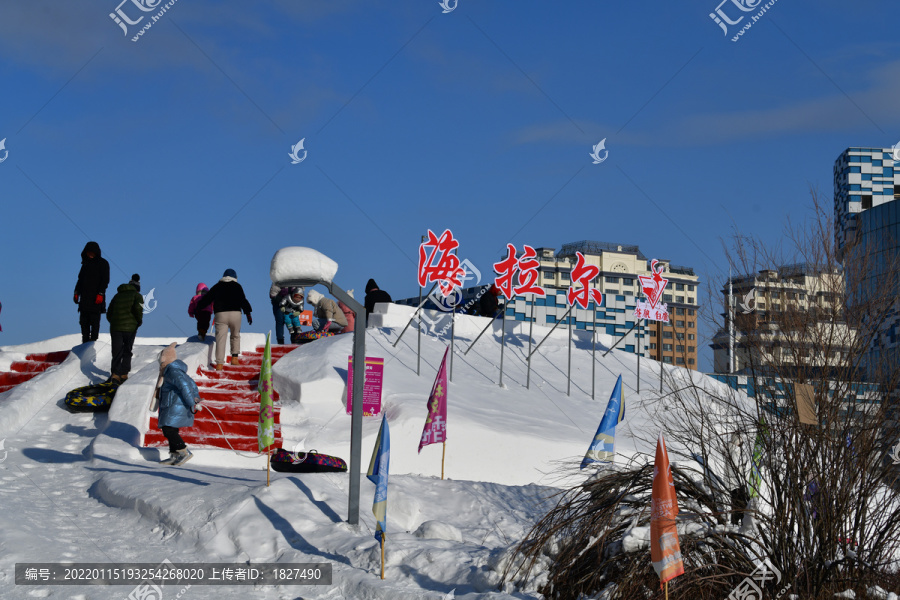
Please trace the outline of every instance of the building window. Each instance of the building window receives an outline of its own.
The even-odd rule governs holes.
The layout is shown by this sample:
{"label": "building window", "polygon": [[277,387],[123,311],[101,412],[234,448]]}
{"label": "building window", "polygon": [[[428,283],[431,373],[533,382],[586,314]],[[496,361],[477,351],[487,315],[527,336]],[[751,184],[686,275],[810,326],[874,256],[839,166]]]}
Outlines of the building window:
{"label": "building window", "polygon": [[664,331],[663,334],[663,338],[668,339],[672,339],[673,337],[673,332],[671,331]]}
{"label": "building window", "polygon": [[615,277],[610,277],[608,276],[604,278],[606,283],[611,283],[618,284],[620,279],[621,278]]}
{"label": "building window", "polygon": [[676,332],[676,339],[679,340],[684,340],[685,336],[685,334],[683,333],[678,332],[677,334]]}
{"label": "building window", "polygon": [[688,285],[688,291],[693,292],[694,290],[694,285]]}
{"label": "building window", "polygon": [[[694,316],[695,314],[695,310],[693,309],[689,309],[688,308],[687,313],[690,316]],[[693,302],[693,299],[690,300]]]}
{"label": "building window", "polygon": [[688,358],[688,364],[690,365],[694,365],[695,363],[695,359],[691,358]]}
{"label": "building window", "polygon": [[692,297],[688,297],[688,302],[686,303],[693,304],[695,303],[695,299]]}
{"label": "building window", "polygon": [[650,337],[656,337],[656,331],[654,330],[650,330]]}
{"label": "building window", "polygon": [[689,328],[694,328],[695,324],[695,322],[693,321],[688,321],[687,326]]}
{"label": "building window", "polygon": [[676,324],[677,326],[682,328],[685,327],[685,321],[681,320],[677,320]]}
{"label": "building window", "polygon": [[663,344],[663,351],[672,351],[673,345],[671,344]]}
{"label": "building window", "polygon": [[683,363],[684,365],[684,358],[682,357],[676,357],[676,364],[682,365]]}
{"label": "building window", "polygon": [[679,353],[684,353],[685,350],[683,345],[676,345],[676,349],[675,351]]}
{"label": "building window", "polygon": [[564,281],[568,281],[570,280],[570,276],[569,273],[565,272],[561,272],[560,275],[561,279]]}
{"label": "building window", "polygon": [[650,343],[649,347],[651,350],[655,350],[657,347],[656,343]]}
{"label": "building window", "polygon": [[673,363],[672,362],[672,358],[668,356],[666,356],[662,358],[662,362],[669,364]]}
{"label": "building window", "polygon": [[664,302],[671,302],[672,300],[672,295],[670,294],[664,294],[663,298]]}
{"label": "building window", "polygon": [[676,315],[684,315],[685,313],[685,309],[683,308],[676,308]]}
{"label": "building window", "polygon": [[778,291],[774,291],[772,292],[771,293],[771,297],[776,299],[780,298],[780,294]]}
{"label": "building window", "polygon": [[614,289],[607,288],[604,290],[606,294],[611,295],[609,294],[614,295],[618,294],[618,290]]}
{"label": "building window", "polygon": [[684,296],[676,296],[676,302],[680,303],[684,303]]}
{"label": "building window", "polygon": [[695,340],[695,334],[688,334],[688,340],[691,341]]}
{"label": "building window", "polygon": [[695,353],[696,351],[696,347],[694,346],[688,346],[687,350],[688,350],[689,353]]}
{"label": "building window", "polygon": [[861,207],[863,210],[872,209],[872,195],[860,195],[861,203]]}
{"label": "building window", "polygon": [[686,285],[679,283],[677,284],[676,285],[676,291],[684,291]]}

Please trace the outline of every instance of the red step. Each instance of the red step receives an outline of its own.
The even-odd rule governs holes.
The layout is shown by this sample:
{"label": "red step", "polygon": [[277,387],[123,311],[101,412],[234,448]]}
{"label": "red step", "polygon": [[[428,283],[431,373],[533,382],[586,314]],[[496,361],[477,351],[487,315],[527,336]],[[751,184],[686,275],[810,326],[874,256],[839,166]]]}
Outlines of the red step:
{"label": "red step", "polygon": [[0,375],[0,385],[5,386],[11,385],[14,386],[29,380],[33,378],[35,374],[33,373],[11,372],[2,372]]}
{"label": "red step", "polygon": [[[229,450],[233,449],[241,452],[258,453],[258,440],[256,436],[250,437],[236,437],[222,438],[221,435],[213,436],[200,432],[193,432],[187,428],[180,432],[183,441],[190,446],[196,447],[217,448]],[[145,434],[145,447],[167,447],[168,443],[161,431],[157,430]],[[276,445],[280,445],[280,435],[276,440]]]}
{"label": "red step", "polygon": [[26,361],[47,362],[58,364],[64,361],[68,356],[70,352],[66,350],[67,351],[61,351],[46,353],[35,353],[26,355]]}
{"label": "red step", "polygon": [[58,363],[27,361],[14,361],[10,367],[11,371],[23,373],[31,373],[36,374],[44,371]]}
{"label": "red step", "polygon": [[26,359],[22,361],[14,361],[10,366],[10,372],[0,372],[0,394],[20,384],[31,379],[40,373],[64,361],[69,354],[69,351],[57,351],[59,352],[41,353],[34,353],[26,355]]}

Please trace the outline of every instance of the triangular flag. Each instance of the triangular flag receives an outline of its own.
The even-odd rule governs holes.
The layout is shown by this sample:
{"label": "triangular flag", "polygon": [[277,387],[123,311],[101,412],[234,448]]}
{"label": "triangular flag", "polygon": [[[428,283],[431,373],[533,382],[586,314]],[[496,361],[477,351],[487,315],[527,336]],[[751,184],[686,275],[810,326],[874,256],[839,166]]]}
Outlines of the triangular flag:
{"label": "triangular flag", "polygon": [[446,362],[449,346],[445,352],[428,400],[428,413],[418,449],[419,453],[425,445],[446,442],[447,406],[447,393],[448,389],[447,366]]}
{"label": "triangular flag", "polygon": [[622,376],[620,375],[608,402],[607,408],[591,444],[581,464],[581,469],[595,462],[613,462],[615,454],[614,450],[615,430],[616,425],[624,420],[625,412],[625,405],[622,393]]}
{"label": "triangular flag", "polygon": [[372,511],[376,519],[376,527],[375,538],[381,542],[382,535],[386,530],[386,515],[388,482],[390,455],[390,440],[388,422],[384,415],[367,473],[367,478],[376,485]]}
{"label": "triangular flag", "polygon": [[651,559],[652,565],[660,578],[662,584],[684,573],[683,562],[677,533],[676,520],[679,510],[664,438],[660,432],[655,459],[651,506],[650,533]]}
{"label": "triangular flag", "polygon": [[271,355],[270,334],[267,334],[266,343],[259,380],[258,388],[260,395],[260,406],[258,432],[258,439],[259,453],[263,453],[275,443],[274,424],[274,409],[272,395],[272,374]]}

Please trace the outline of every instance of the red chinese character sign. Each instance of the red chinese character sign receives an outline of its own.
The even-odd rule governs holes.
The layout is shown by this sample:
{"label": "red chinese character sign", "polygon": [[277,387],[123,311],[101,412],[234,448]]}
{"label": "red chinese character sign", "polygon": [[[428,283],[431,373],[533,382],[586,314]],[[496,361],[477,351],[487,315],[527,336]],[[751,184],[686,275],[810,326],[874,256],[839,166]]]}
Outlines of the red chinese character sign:
{"label": "red chinese character sign", "polygon": [[[418,285],[424,287],[430,282],[439,284],[439,288],[445,297],[462,284],[461,277],[465,275],[465,269],[461,268],[459,258],[450,252],[459,247],[459,242],[455,240],[451,231],[447,228],[438,238],[429,228],[428,233],[428,239],[420,245],[418,259]],[[431,247],[430,254],[426,249]]]}
{"label": "red chinese character sign", "polygon": [[663,265],[657,268],[658,260],[654,259],[651,263],[650,268],[652,275],[648,276],[639,276],[642,290],[644,294],[647,298],[649,302],[637,301],[633,315],[638,318],[656,321],[669,322],[668,308],[666,304],[658,304],[669,280],[661,276],[664,271]]}
{"label": "red chinese character sign", "polygon": [[[599,267],[585,263],[585,258],[581,252],[576,252],[577,259],[576,264],[571,273],[571,278],[574,284],[569,287],[566,298],[569,305],[573,305],[577,303],[583,310],[588,308],[590,299],[594,300],[596,307],[603,303],[603,294],[596,288],[589,288],[590,283],[598,275],[600,271]],[[580,284],[580,288],[575,288],[575,283]]]}
{"label": "red chinese character sign", "polygon": [[[542,287],[535,285],[538,278],[538,268],[540,264],[536,259],[537,255],[535,249],[527,245],[523,246],[523,253],[517,259],[515,245],[507,244],[508,253],[506,258],[492,266],[498,275],[495,279],[495,284],[509,301],[516,295],[531,293],[543,298],[547,294]],[[517,285],[512,284],[515,278],[517,281]]]}

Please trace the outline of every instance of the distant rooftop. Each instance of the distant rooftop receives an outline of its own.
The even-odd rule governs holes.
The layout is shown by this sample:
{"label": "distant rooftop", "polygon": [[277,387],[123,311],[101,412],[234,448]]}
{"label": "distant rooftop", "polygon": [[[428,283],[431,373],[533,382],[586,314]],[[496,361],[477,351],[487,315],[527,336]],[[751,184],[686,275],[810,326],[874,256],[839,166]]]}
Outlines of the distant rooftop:
{"label": "distant rooftop", "polygon": [[648,259],[643,255],[637,245],[626,245],[599,241],[585,240],[576,242],[568,243],[563,245],[558,255],[560,257],[574,257],[576,252],[580,252],[586,254],[598,255],[604,252],[618,252],[634,254],[643,261]]}

